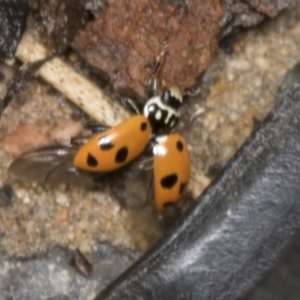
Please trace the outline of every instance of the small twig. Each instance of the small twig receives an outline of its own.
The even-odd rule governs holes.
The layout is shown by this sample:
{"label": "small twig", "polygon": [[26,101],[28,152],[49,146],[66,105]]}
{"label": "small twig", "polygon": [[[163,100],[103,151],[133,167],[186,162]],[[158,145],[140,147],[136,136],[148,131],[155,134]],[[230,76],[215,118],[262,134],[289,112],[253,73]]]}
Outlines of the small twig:
{"label": "small twig", "polygon": [[[54,57],[53,59],[42,66],[38,72],[41,77],[54,87],[61,92],[70,100],[78,106],[89,115],[96,120],[105,125],[114,126],[130,116],[130,114],[119,104],[113,101],[94,84],[92,83],[86,78],[78,73],[64,61],[58,57]],[[25,63],[31,63],[46,58],[47,54],[46,48],[40,44],[27,34],[25,34],[22,39],[17,49],[16,56]]]}

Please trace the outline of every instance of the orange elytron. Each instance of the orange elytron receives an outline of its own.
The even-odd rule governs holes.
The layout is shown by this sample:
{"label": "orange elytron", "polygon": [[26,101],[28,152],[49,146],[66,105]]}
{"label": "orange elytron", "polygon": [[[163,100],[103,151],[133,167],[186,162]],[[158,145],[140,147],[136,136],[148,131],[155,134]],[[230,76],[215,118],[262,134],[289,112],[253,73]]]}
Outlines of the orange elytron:
{"label": "orange elytron", "polygon": [[129,163],[143,152],[151,137],[152,129],[149,121],[144,115],[136,115],[112,128],[94,136],[85,144],[82,146],[76,154],[73,161],[74,166],[84,170],[96,172],[107,172],[115,170]]}
{"label": "orange elytron", "polygon": [[189,179],[190,173],[190,161],[186,141],[178,134],[171,134],[167,135],[156,137],[156,143],[153,148],[154,160],[154,177],[155,199],[155,205],[158,212],[163,212],[165,208],[168,204],[177,202],[181,195]]}

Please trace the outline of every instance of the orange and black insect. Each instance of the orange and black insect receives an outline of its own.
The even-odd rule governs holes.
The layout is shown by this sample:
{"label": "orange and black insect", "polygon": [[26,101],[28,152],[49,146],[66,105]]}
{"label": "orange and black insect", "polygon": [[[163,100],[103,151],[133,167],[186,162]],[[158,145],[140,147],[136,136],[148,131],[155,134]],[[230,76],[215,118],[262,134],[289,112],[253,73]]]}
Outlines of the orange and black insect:
{"label": "orange and black insect", "polygon": [[179,89],[173,86],[169,89],[165,89],[161,95],[152,97],[148,100],[144,107],[143,114],[139,114],[132,117],[118,125],[93,137],[80,147],[73,160],[74,167],[88,171],[97,172],[109,172],[117,169],[129,163],[143,152],[152,138],[153,142],[154,168],[154,183],[156,208],[159,212],[163,211],[166,204],[175,202],[179,199],[186,184],[189,178],[189,157],[187,147],[183,138],[178,134],[174,134],[159,136],[160,132],[171,131],[179,120],[179,109],[182,103],[182,96]]}
{"label": "orange and black insect", "polygon": [[[57,145],[29,150],[14,161],[10,168],[15,175],[21,167],[25,170],[28,166],[27,161],[41,159],[49,170],[46,178],[40,177],[45,181],[56,177],[57,170],[66,169],[70,175],[76,179],[80,177],[81,170],[97,173],[108,173],[123,167],[144,152],[148,144],[152,146],[154,165],[154,182],[155,204],[157,210],[162,213],[166,205],[178,201],[189,178],[189,172],[190,168],[189,155],[185,141],[179,134],[170,134],[180,118],[180,109],[183,99],[180,89],[174,86],[163,90],[161,94],[156,94],[156,75],[165,56],[166,45],[156,60],[156,65],[154,69],[154,73],[149,82],[149,98],[143,109],[142,114],[130,99],[127,103],[137,114],[116,126],[93,136],[81,145]],[[43,156],[49,157],[43,160]]]}

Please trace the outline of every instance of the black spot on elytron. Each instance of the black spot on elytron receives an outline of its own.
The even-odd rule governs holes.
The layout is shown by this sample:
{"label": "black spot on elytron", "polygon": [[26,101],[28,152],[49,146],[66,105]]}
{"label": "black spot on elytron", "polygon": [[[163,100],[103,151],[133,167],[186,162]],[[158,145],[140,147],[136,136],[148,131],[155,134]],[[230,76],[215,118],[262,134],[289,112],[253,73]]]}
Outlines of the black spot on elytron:
{"label": "black spot on elytron", "polygon": [[182,152],[183,148],[183,144],[180,140],[178,141],[177,142],[176,146],[179,151]]}
{"label": "black spot on elytron", "polygon": [[100,149],[106,151],[104,150],[109,150],[113,148],[114,147],[114,143],[113,145],[112,142],[105,136],[101,138],[100,137],[99,144]]}
{"label": "black spot on elytron", "polygon": [[164,208],[166,209],[174,207],[175,203],[174,205],[174,202],[168,201],[169,202],[165,202],[163,205]]}
{"label": "black spot on elytron", "polygon": [[96,167],[98,165],[98,161],[97,160],[94,156],[89,153],[87,159],[87,165],[91,167]]}
{"label": "black spot on elytron", "polygon": [[185,188],[186,184],[187,183],[181,183],[180,186],[180,191],[179,189],[180,196],[182,194]]}
{"label": "black spot on elytron", "polygon": [[177,183],[178,179],[178,178],[177,174],[170,174],[172,175],[165,176],[165,177],[161,179],[161,186],[164,188],[169,189],[173,188],[176,183]]}
{"label": "black spot on elytron", "polygon": [[126,161],[128,154],[128,149],[127,147],[123,147],[119,149],[116,155],[115,160],[116,163],[122,163]]}
{"label": "black spot on elytron", "polygon": [[145,131],[147,128],[147,123],[145,122],[144,121],[141,125],[141,131]]}

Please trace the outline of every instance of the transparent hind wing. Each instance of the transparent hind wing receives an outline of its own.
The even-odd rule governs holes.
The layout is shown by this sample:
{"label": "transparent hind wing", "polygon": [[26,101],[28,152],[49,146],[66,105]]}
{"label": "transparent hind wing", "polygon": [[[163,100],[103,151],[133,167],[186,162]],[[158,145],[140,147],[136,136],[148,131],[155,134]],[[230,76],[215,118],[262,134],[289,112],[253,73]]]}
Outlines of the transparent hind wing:
{"label": "transparent hind wing", "polygon": [[20,181],[35,182],[49,188],[54,188],[62,184],[67,185],[75,185],[88,189],[103,190],[104,187],[108,187],[111,192],[119,202],[122,207],[129,209],[143,209],[147,206],[152,203],[154,197],[153,186],[153,157],[146,153],[137,158],[135,161],[115,172],[103,173],[97,173],[85,171],[75,167],[73,164],[73,159],[78,150],[78,147],[84,143],[84,139],[79,138],[68,143],[56,142],[32,148],[23,153],[12,162],[9,168],[9,172],[10,176]]}
{"label": "transparent hind wing", "polygon": [[86,184],[89,186],[93,183],[93,178],[86,172],[84,172],[76,168],[72,164],[73,158],[78,149],[78,147],[70,143],[61,143],[56,141],[51,143],[32,148],[23,153],[14,160],[11,164],[8,171],[10,176],[18,180],[25,181],[36,182],[39,184],[53,187],[62,183],[67,184]]}
{"label": "transparent hind wing", "polygon": [[[146,202],[148,193],[148,181],[153,189],[153,184],[151,180],[152,173],[152,169],[146,168],[144,167],[145,159],[148,160],[148,157],[145,158],[145,155],[143,155],[134,161],[116,172],[113,172],[105,176],[105,180],[109,183],[110,191],[112,194],[119,202],[122,207],[127,209],[140,210],[145,208],[149,203]],[[151,203],[153,199],[151,199],[150,202]]]}
{"label": "transparent hind wing", "polygon": [[51,169],[46,176],[45,181],[45,185],[49,187],[53,188],[62,184],[67,185],[80,186],[86,189],[91,189],[95,188],[96,184],[95,183],[93,174],[79,169],[73,166],[72,161],[65,161],[65,162]]}

